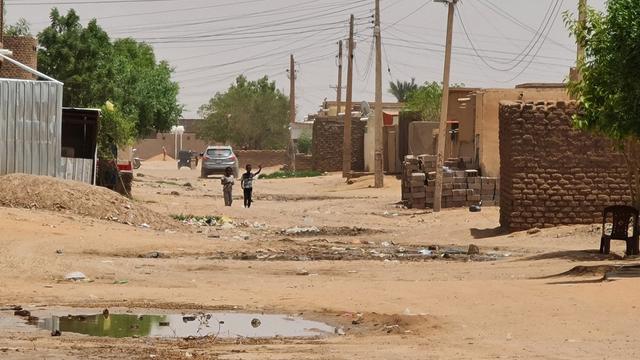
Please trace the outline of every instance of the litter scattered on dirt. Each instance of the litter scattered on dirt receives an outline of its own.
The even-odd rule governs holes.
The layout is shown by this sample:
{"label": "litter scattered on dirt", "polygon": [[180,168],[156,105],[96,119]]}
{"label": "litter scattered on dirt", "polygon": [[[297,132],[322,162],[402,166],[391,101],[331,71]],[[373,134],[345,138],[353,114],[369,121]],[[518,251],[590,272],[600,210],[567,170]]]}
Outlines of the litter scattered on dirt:
{"label": "litter scattered on dirt", "polygon": [[346,244],[332,243],[325,240],[319,240],[304,244],[297,244],[286,239],[282,239],[289,244],[295,244],[281,249],[268,248],[258,249],[254,251],[231,251],[227,252],[221,251],[215,253],[208,258],[212,260],[228,259],[232,260],[269,261],[318,261],[322,260],[343,261],[368,260],[373,261],[417,261],[438,260],[461,261],[495,261],[507,258],[512,254],[496,252],[472,254],[467,254],[467,250],[455,247],[447,248],[440,248],[433,250],[425,250],[424,246],[410,245],[399,245],[386,242],[380,244],[370,243]]}
{"label": "litter scattered on dirt", "polygon": [[58,179],[50,177],[19,174],[0,176],[0,206],[18,208],[37,209],[70,213],[102,220],[107,220],[137,226],[147,224],[154,229],[165,229],[178,227],[171,219],[144,206],[136,203],[108,189],[94,186],[79,182]]}
{"label": "litter scattered on dirt", "polygon": [[315,236],[319,235],[326,236],[356,236],[383,233],[383,231],[358,227],[319,227],[312,226],[308,227],[294,227],[281,230],[279,233],[283,235],[292,236]]}

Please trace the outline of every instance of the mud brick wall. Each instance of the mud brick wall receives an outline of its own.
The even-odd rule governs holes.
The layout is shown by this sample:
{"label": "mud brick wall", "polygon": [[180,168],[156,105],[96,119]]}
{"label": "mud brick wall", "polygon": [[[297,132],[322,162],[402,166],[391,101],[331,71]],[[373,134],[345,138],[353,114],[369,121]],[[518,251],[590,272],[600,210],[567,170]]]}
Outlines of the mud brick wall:
{"label": "mud brick wall", "polygon": [[501,209],[500,220],[502,225],[512,231],[563,225],[597,223],[602,221],[602,211],[604,207],[617,204],[630,204],[631,198],[627,178],[628,173],[622,156],[615,152],[609,140],[574,128],[571,119],[576,111],[576,102],[539,102],[535,103],[501,102],[499,111],[500,129],[499,133],[501,166],[500,175],[500,203]]}
{"label": "mud brick wall", "polygon": [[[313,170],[330,172],[333,171],[342,171],[343,142],[344,130],[342,120],[338,120],[333,118],[327,119],[316,119],[314,123],[312,148],[313,158]],[[364,137],[366,126],[366,122],[356,119],[352,119],[352,170],[360,172],[364,170]]]}
{"label": "mud brick wall", "polygon": [[286,163],[286,150],[234,150],[235,153],[239,160],[241,168],[244,168],[247,164],[251,164],[255,168],[259,165],[266,167],[281,166]]}
{"label": "mud brick wall", "polygon": [[[4,37],[3,47],[13,52],[12,58],[23,64],[37,70],[37,40],[32,37]],[[0,78],[9,78],[14,79],[33,80],[37,78],[35,76],[25,71],[10,63],[5,61],[6,62],[0,62]]]}
{"label": "mud brick wall", "polygon": [[308,171],[313,169],[313,156],[311,155],[301,154],[297,154],[295,159],[296,163],[296,171]]}

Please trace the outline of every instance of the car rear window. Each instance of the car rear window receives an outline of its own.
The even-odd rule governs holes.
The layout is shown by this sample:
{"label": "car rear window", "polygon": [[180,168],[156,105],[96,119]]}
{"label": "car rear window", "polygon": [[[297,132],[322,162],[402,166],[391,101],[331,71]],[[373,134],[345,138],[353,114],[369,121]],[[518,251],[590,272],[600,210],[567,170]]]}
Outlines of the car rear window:
{"label": "car rear window", "polygon": [[229,157],[232,155],[232,151],[229,149],[208,149],[207,151],[207,155],[213,157],[220,158],[224,158]]}

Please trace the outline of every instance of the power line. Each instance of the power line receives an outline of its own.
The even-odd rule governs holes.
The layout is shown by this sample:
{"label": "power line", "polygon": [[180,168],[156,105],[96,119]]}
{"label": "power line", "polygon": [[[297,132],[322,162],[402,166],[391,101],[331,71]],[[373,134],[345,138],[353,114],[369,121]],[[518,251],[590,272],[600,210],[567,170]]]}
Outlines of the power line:
{"label": "power line", "polygon": [[48,5],[84,5],[105,4],[128,3],[145,3],[164,2],[179,1],[177,0],[98,0],[94,1],[51,1],[29,2],[20,1],[19,3],[15,3],[9,2],[5,5],[12,6],[25,6]]}
{"label": "power line", "polygon": [[530,44],[512,59],[507,59],[507,61],[502,63],[510,63],[514,62],[516,63],[508,67],[498,67],[491,64],[487,60],[478,50],[471,37],[460,12],[455,12],[461,24],[464,33],[473,51],[484,64],[493,70],[507,72],[513,70],[524,62],[541,40],[545,32],[553,26],[552,19],[553,17],[554,22],[561,9],[559,0],[555,0],[555,3],[551,3],[550,6],[540,27],[536,32],[535,36],[531,39]]}
{"label": "power line", "polygon": [[[480,3],[490,9],[491,11],[504,18],[524,29],[530,32],[535,32],[534,28],[520,20],[506,11],[497,6],[490,0],[481,0]],[[563,44],[552,39],[548,39],[553,43],[573,53],[575,52],[575,49],[572,49]]]}

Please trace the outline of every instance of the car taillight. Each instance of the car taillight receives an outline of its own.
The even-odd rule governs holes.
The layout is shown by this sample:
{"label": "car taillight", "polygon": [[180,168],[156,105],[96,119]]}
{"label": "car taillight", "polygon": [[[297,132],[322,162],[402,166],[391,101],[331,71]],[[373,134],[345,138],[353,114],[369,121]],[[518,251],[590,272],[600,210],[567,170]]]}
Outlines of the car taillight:
{"label": "car taillight", "polygon": [[202,158],[205,160],[209,160],[212,159],[208,156],[206,155]]}
{"label": "car taillight", "polygon": [[236,160],[236,156],[234,155],[233,155],[229,158],[233,161],[235,161]]}

